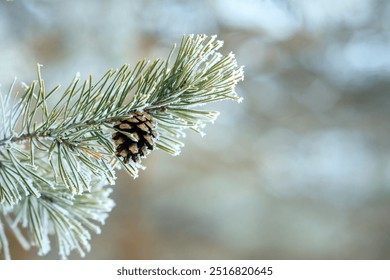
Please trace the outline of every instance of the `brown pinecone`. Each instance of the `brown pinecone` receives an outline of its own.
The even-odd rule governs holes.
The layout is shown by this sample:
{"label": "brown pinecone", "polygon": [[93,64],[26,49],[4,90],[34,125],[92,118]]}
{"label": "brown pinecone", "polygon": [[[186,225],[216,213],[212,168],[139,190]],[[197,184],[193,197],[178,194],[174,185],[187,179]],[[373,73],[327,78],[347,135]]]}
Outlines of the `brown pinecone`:
{"label": "brown pinecone", "polygon": [[140,159],[150,153],[150,151],[154,149],[155,145],[154,141],[157,136],[155,129],[155,123],[151,115],[145,112],[135,111],[137,112],[132,112],[130,117],[117,121],[114,127],[122,132],[116,131],[112,136],[116,146],[116,156],[123,158],[124,163],[128,163],[130,159],[135,163],[140,162]]}

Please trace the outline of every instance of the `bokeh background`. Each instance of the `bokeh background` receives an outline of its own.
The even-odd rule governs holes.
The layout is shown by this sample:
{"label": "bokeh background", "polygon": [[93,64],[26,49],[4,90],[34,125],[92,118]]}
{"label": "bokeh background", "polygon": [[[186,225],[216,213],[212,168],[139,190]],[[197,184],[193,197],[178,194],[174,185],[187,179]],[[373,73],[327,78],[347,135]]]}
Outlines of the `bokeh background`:
{"label": "bokeh background", "polygon": [[[86,259],[390,259],[390,253],[390,106],[390,2],[382,0],[304,0],[128,1],[58,1],[16,0],[0,2],[0,81],[5,91],[15,77],[28,83],[36,77],[36,62],[43,64],[42,72],[47,86],[67,84],[78,71],[86,79],[91,72],[97,78],[110,69],[145,58],[166,58],[173,43],[179,43],[183,34],[196,33],[217,34],[225,43],[222,53],[234,52],[240,65],[245,65],[245,80],[238,85],[238,92],[244,99],[243,103],[226,102],[212,106],[222,113],[216,123],[207,127],[205,138],[189,133],[185,141],[186,146],[179,157],[171,157],[161,152],[154,152],[144,163],[147,167],[135,181],[120,172],[113,196],[117,204],[103,228],[103,233],[92,238],[92,249]],[[36,251],[24,252],[15,241],[10,240],[14,259],[37,259]],[[54,252],[43,258],[58,258]]]}

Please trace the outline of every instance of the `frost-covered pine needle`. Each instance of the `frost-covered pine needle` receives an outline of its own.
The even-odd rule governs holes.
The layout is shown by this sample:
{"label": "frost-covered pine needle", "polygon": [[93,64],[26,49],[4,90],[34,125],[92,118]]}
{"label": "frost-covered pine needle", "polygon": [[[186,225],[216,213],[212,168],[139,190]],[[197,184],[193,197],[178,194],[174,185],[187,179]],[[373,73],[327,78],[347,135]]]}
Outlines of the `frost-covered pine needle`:
{"label": "frost-covered pine needle", "polygon": [[[11,231],[18,226],[26,229],[28,244],[39,248],[39,254],[46,254],[52,248],[50,235],[54,235],[60,255],[65,259],[74,249],[83,255],[89,250],[90,231],[100,233],[100,227],[113,206],[113,202],[109,197],[111,189],[103,186],[116,182],[115,168],[124,168],[134,179],[141,165],[133,162],[126,163],[115,155],[115,146],[111,138],[115,122],[130,116],[132,112],[141,111],[148,113],[156,122],[157,137],[156,148],[177,156],[184,145],[179,138],[185,136],[186,128],[203,135],[203,127],[217,118],[218,112],[197,108],[209,103],[228,99],[240,102],[241,98],[235,93],[235,86],[243,77],[243,68],[238,66],[233,54],[222,55],[219,51],[223,44],[216,36],[190,35],[184,36],[179,47],[173,48],[166,61],[159,59],[152,61],[142,60],[132,68],[127,64],[116,70],[110,70],[98,80],[88,79],[82,80],[79,74],[65,87],[56,86],[50,90],[46,88],[41,72],[41,65],[37,66],[37,80],[32,82],[18,98],[14,91],[15,80],[7,94],[0,95],[0,214],[12,221]],[[0,244],[5,257],[9,256],[4,226],[0,219]],[[21,237],[19,232],[14,232]]]}

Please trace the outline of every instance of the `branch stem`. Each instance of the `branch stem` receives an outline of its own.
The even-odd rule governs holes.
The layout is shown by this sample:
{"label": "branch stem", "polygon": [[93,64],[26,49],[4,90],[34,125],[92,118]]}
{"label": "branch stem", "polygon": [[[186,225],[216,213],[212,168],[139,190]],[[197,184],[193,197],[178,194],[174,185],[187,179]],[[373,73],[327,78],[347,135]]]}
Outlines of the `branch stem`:
{"label": "branch stem", "polygon": [[[66,131],[80,127],[95,126],[99,126],[105,123],[112,123],[119,120],[124,117],[110,117],[105,119],[97,121],[95,120],[89,120],[82,123],[74,123],[64,128],[58,129],[59,128],[54,128],[43,131],[35,131],[21,134],[15,137],[10,137],[4,138],[0,140],[0,146],[3,146],[10,142],[16,143],[28,140],[35,139],[45,139],[55,137],[55,134],[58,134],[59,130],[62,131]],[[158,106],[160,107],[147,108],[143,110],[147,112],[160,111],[165,111],[167,106]]]}

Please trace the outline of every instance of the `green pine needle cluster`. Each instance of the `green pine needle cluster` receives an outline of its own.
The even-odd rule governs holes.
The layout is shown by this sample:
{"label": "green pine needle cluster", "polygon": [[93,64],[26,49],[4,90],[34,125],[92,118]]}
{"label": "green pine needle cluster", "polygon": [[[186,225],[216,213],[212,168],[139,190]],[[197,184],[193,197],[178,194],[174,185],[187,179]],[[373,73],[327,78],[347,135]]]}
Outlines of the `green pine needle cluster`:
{"label": "green pine needle cluster", "polygon": [[[197,109],[207,103],[228,99],[240,101],[235,91],[236,83],[243,79],[243,68],[238,66],[233,54],[223,55],[218,52],[223,43],[214,36],[184,36],[177,51],[173,48],[166,61],[158,59],[153,62],[142,60],[132,69],[127,64],[118,70],[109,70],[99,81],[93,81],[91,77],[83,82],[78,76],[62,91],[59,85],[47,91],[38,65],[38,78],[20,94],[15,94],[14,82],[7,94],[0,94],[0,246],[6,259],[10,257],[5,227],[10,228],[25,249],[36,246],[42,256],[50,251],[50,234],[55,237],[61,257],[65,258],[75,249],[82,255],[89,250],[90,232],[100,233],[99,224],[103,223],[114,205],[109,196],[111,188],[106,186],[115,184],[115,168],[124,168],[132,177],[136,177],[141,164],[132,162],[126,164],[115,155],[115,146],[111,138],[115,122],[125,118],[135,111],[145,111],[156,120],[158,136],[155,147],[176,156],[184,144],[178,139],[185,135],[184,130],[188,128],[201,134],[205,124],[216,119],[218,112]],[[171,63],[171,57],[176,54],[175,60]]]}

